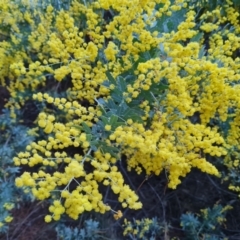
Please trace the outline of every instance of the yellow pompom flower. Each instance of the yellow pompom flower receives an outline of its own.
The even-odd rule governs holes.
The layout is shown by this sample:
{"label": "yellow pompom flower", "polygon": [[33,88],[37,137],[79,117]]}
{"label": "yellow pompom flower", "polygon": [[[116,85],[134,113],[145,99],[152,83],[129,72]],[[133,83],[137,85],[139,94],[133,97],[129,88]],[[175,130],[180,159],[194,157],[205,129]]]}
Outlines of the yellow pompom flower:
{"label": "yellow pompom flower", "polygon": [[38,121],[38,125],[42,128],[46,127],[47,121],[43,119],[41,119]]}
{"label": "yellow pompom flower", "polygon": [[23,185],[23,180],[22,179],[18,177],[18,178],[15,179],[15,183],[17,187],[22,187]]}
{"label": "yellow pompom flower", "polygon": [[10,223],[13,219],[13,217],[11,216],[7,216],[4,220],[6,221],[4,222]]}
{"label": "yellow pompom flower", "polygon": [[106,131],[110,131],[111,129],[111,125],[106,125],[105,128]]}
{"label": "yellow pompom flower", "polygon": [[44,130],[44,132],[48,134],[52,132],[54,127],[54,125],[50,122],[48,122]]}
{"label": "yellow pompom flower", "polygon": [[46,223],[48,223],[52,221],[52,216],[50,215],[46,215],[44,219]]}
{"label": "yellow pompom flower", "polygon": [[120,219],[123,215],[121,211],[119,209],[116,213],[115,211],[114,218],[116,220]]}

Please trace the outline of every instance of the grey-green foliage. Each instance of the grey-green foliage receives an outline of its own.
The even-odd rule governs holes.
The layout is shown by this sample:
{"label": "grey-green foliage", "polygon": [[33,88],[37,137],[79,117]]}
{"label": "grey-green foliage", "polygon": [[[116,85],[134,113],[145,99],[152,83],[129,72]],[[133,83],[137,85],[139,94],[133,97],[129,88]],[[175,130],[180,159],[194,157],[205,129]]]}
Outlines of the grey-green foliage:
{"label": "grey-green foliage", "polygon": [[58,239],[65,240],[93,240],[104,239],[104,237],[99,233],[101,232],[99,228],[99,222],[89,219],[84,222],[84,226],[83,228],[79,228],[75,227],[76,228],[67,227],[67,226],[63,224],[59,224],[55,229],[56,230]]}
{"label": "grey-green foliage", "polygon": [[[209,9],[210,11],[216,9],[217,6],[225,6],[223,5],[227,3],[227,0],[199,0],[201,1],[197,0],[190,0],[189,3],[191,5],[195,5]],[[235,7],[239,7],[240,5],[240,1],[238,0],[232,0],[233,6]]]}
{"label": "grey-green foliage", "polygon": [[160,33],[169,33],[173,31],[177,31],[177,29],[180,23],[183,22],[186,17],[185,15],[187,11],[187,9],[185,8],[181,8],[183,9],[177,11],[173,11],[171,16],[164,15],[156,22],[157,23],[152,25],[152,31],[158,30]]}
{"label": "grey-green foliage", "polygon": [[10,216],[9,210],[5,206],[12,203],[16,207],[21,200],[28,200],[24,194],[24,199],[22,199],[20,194],[20,190],[15,187],[15,180],[16,174],[20,171],[19,167],[14,166],[13,159],[17,152],[25,148],[28,143],[33,140],[33,137],[27,135],[28,128],[18,123],[11,122],[10,114],[8,110],[4,110],[0,115],[0,222],[4,225],[0,229],[0,233],[6,233],[8,229],[7,225],[4,220],[8,216]]}
{"label": "grey-green foliage", "polygon": [[[154,48],[148,52],[150,53],[145,52],[141,54],[137,62],[134,63],[129,71],[131,73],[123,73],[119,76],[115,78],[112,75],[108,70],[106,73],[107,78],[102,85],[110,89],[111,99],[107,99],[99,98],[95,100],[101,110],[102,114],[97,123],[93,125],[91,130],[86,124],[82,123],[82,129],[89,135],[93,136],[90,142],[91,148],[93,150],[101,149],[102,152],[107,152],[111,154],[111,156],[118,158],[118,154],[120,151],[118,147],[106,145],[105,140],[117,127],[126,125],[129,118],[134,122],[141,123],[143,122],[142,117],[146,115],[146,112],[138,106],[144,101],[155,102],[156,98],[161,98],[165,92],[168,88],[167,84],[163,81],[158,83],[152,82],[150,87],[150,91],[140,91],[138,97],[132,99],[131,103],[126,99],[128,98],[127,87],[132,85],[136,79],[133,73],[137,68],[139,63],[145,62],[155,57],[157,49]],[[154,103],[153,103],[150,110],[149,117],[151,118],[154,112]],[[111,125],[111,131],[105,131],[105,125]],[[115,86],[111,89],[111,85]],[[153,95],[157,97],[153,98]]]}
{"label": "grey-green foliage", "polygon": [[202,239],[206,240],[220,240],[224,238],[224,235],[222,231],[222,226],[225,220],[226,211],[231,208],[230,206],[224,208],[223,206],[216,204],[213,208],[209,208],[202,210],[200,214],[190,213],[182,214],[181,219],[181,224],[182,228],[184,231],[186,236],[185,239],[188,240],[198,240]]}
{"label": "grey-green foliage", "polygon": [[160,239],[161,235],[162,236],[165,231],[164,227],[167,227],[167,225],[162,223],[155,217],[151,219],[145,218],[144,218],[140,220],[136,220],[134,219],[133,221],[125,223],[124,226],[125,230],[129,228],[128,232],[127,230],[126,233],[126,239],[137,240],[135,239],[142,240],[151,240]]}

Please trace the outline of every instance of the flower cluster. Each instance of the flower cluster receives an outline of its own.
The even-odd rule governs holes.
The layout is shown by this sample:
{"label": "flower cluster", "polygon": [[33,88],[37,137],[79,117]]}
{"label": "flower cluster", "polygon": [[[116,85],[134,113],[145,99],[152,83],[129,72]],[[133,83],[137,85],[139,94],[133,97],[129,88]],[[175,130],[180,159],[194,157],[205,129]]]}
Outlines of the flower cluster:
{"label": "flower cluster", "polygon": [[[103,187],[109,187],[117,197],[123,208],[140,209],[142,205],[137,194],[124,182],[124,178],[117,164],[123,154],[126,158],[127,169],[142,173],[159,175],[164,170],[168,176],[168,187],[175,189],[181,182],[181,178],[186,176],[194,167],[214,176],[221,176],[213,162],[208,161],[210,156],[226,158],[229,152],[236,157],[239,150],[239,122],[240,92],[239,84],[240,76],[240,59],[237,52],[240,44],[238,14],[230,4],[201,15],[199,25],[196,21],[194,7],[187,8],[188,3],[180,0],[173,2],[166,0],[142,0],[122,1],[102,0],[85,3],[73,0],[67,9],[55,9],[50,4],[44,7],[44,11],[34,11],[32,5],[24,2],[24,14],[9,0],[9,6],[0,3],[1,15],[0,24],[12,30],[9,35],[10,41],[0,41],[0,82],[9,90],[11,97],[7,105],[13,112],[30,100],[38,106],[38,116],[34,123],[35,130],[39,133],[39,138],[13,157],[14,163],[18,166],[23,165],[31,168],[16,179],[16,185],[30,191],[38,200],[50,199],[49,215],[45,216],[45,221],[58,220],[65,213],[75,220],[85,211],[94,211],[104,213],[112,208],[103,196]],[[114,217],[121,218],[120,209]],[[209,22],[209,18],[215,18],[214,23]],[[223,9],[226,13],[227,18],[222,15]],[[225,123],[229,129],[223,128]],[[207,37],[207,44],[203,42]],[[233,27],[228,27],[227,22]]]}
{"label": "flower cluster", "polygon": [[152,219],[146,218],[140,220],[126,221],[128,220],[124,219],[124,223],[123,225],[124,229],[123,235],[140,239],[149,239],[153,238],[157,236],[160,237],[164,231],[166,231],[165,233],[167,236],[167,229],[163,230],[163,226],[160,225],[159,221],[155,218]]}

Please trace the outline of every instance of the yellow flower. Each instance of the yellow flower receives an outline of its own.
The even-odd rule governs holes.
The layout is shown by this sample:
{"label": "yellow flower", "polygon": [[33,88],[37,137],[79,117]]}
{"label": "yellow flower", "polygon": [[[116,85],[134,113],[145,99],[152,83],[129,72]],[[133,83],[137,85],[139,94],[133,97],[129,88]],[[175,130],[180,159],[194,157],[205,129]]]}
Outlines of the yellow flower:
{"label": "yellow flower", "polygon": [[52,132],[54,127],[54,126],[50,121],[48,122],[47,123],[47,124],[45,128],[44,127],[44,132],[48,134]]}
{"label": "yellow flower", "polygon": [[107,47],[104,51],[106,58],[110,61],[115,61],[116,59],[116,55],[118,52],[117,46],[112,42],[109,42]]}
{"label": "yellow flower", "polygon": [[22,179],[18,177],[18,178],[15,179],[15,183],[17,187],[22,187],[23,185],[23,180]]}
{"label": "yellow flower", "polygon": [[98,49],[96,45],[92,42],[89,42],[87,46],[86,52],[87,50],[87,56],[90,61],[94,62],[98,54]]}
{"label": "yellow flower", "polygon": [[105,129],[106,131],[110,131],[111,129],[111,125],[107,125],[109,124],[105,125]]}
{"label": "yellow flower", "polygon": [[14,208],[14,204],[12,203],[5,203],[4,206],[5,209],[10,210]]}
{"label": "yellow flower", "polygon": [[44,220],[45,220],[46,223],[48,223],[52,221],[52,216],[50,215],[46,215]]}
{"label": "yellow flower", "polygon": [[13,219],[13,217],[11,216],[7,216],[4,220],[6,221],[4,222],[10,223]]}
{"label": "yellow flower", "polygon": [[119,210],[113,215],[115,220],[116,220],[120,219],[123,215],[121,211]]}

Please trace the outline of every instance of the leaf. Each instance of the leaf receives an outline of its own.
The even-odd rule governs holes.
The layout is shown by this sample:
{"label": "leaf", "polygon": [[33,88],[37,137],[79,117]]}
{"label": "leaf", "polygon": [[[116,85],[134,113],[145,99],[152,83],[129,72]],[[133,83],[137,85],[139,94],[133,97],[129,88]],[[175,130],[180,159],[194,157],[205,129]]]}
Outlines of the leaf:
{"label": "leaf", "polygon": [[96,123],[98,124],[93,125],[92,129],[92,133],[95,138],[96,136],[96,138],[100,136],[104,129],[105,124],[100,120]]}
{"label": "leaf", "polygon": [[85,132],[85,133],[90,134],[91,134],[91,128],[84,122],[82,122],[82,127]]}
{"label": "leaf", "polygon": [[111,99],[109,99],[106,105],[106,106],[114,112],[116,112],[117,106],[113,100]]}
{"label": "leaf", "polygon": [[92,141],[90,142],[90,146],[93,151],[97,151],[98,147],[97,146],[99,141],[97,140]]}
{"label": "leaf", "polygon": [[9,173],[14,174],[19,173],[20,169],[19,167],[10,167],[10,166],[6,168],[5,171]]}
{"label": "leaf", "polygon": [[85,229],[81,229],[80,232],[79,237],[82,237],[79,239],[86,239],[86,233]]}
{"label": "leaf", "polygon": [[164,15],[158,19],[157,18],[157,22],[156,26],[151,29],[151,31],[153,31],[157,30],[158,32],[162,32],[167,33],[173,31],[177,31],[179,24],[184,21],[185,17],[185,16],[187,9],[182,8],[181,10],[173,12],[171,16],[168,16]]}
{"label": "leaf", "polygon": [[115,89],[113,93],[111,93],[111,97],[114,101],[119,103],[122,102],[123,98],[122,94],[118,91],[116,90]]}
{"label": "leaf", "polygon": [[126,90],[127,86],[125,79],[122,77],[120,75],[117,79],[117,84],[118,88],[122,93]]}
{"label": "leaf", "polygon": [[122,117],[123,115],[124,117],[124,113],[128,108],[126,104],[127,103],[123,103],[118,107],[117,111],[117,115]]}
{"label": "leaf", "polygon": [[89,143],[90,142],[92,138],[92,134],[86,134],[86,139]]}
{"label": "leaf", "polygon": [[117,122],[118,118],[118,116],[114,115],[113,114],[110,118],[109,123],[111,126],[113,125]]}
{"label": "leaf", "polygon": [[169,89],[169,86],[168,85],[160,84],[157,86],[158,91],[159,90],[164,90]]}
{"label": "leaf", "polygon": [[103,152],[104,153],[109,153],[116,158],[118,158],[118,154],[120,151],[120,149],[116,147],[110,146],[108,146],[105,142],[99,141],[99,150],[100,148]]}
{"label": "leaf", "polygon": [[107,117],[103,116],[100,117],[102,121],[104,124],[104,126],[108,124],[109,123],[109,119]]}
{"label": "leaf", "polygon": [[181,225],[182,225],[184,230],[187,229],[192,229],[190,230],[198,228],[200,225],[200,223],[197,216],[196,218],[192,213],[188,213],[186,214],[182,214],[181,219],[180,217],[181,221]]}
{"label": "leaf", "polygon": [[200,41],[203,37],[204,34],[201,32],[197,33],[194,37],[191,38],[190,42],[200,42]]}
{"label": "leaf", "polygon": [[142,122],[141,116],[142,116],[144,112],[142,111],[144,110],[131,108],[128,107],[128,108],[124,110],[121,114],[122,118],[126,120],[128,119],[132,119],[133,121]]}
{"label": "leaf", "polygon": [[199,58],[203,58],[206,52],[205,48],[203,47],[205,46],[202,46],[199,52]]}
{"label": "leaf", "polygon": [[115,85],[116,83],[115,79],[113,77],[109,71],[106,71],[106,75],[108,78],[108,79],[111,83]]}
{"label": "leaf", "polygon": [[95,100],[98,104],[98,105],[102,107],[102,106],[106,105],[106,101],[102,98],[98,98],[100,99],[95,99]]}
{"label": "leaf", "polygon": [[167,22],[168,33],[169,32],[170,32],[174,30],[175,29],[175,25],[173,21],[171,21]]}
{"label": "leaf", "polygon": [[110,81],[107,80],[103,82],[102,85],[106,87],[109,87],[110,85]]}

